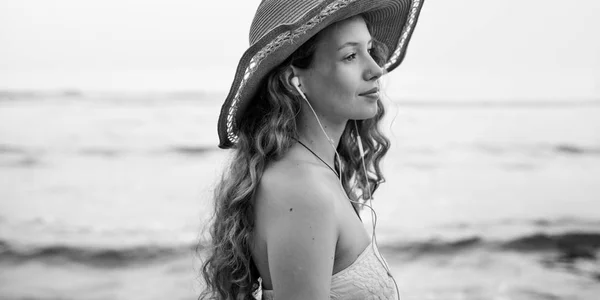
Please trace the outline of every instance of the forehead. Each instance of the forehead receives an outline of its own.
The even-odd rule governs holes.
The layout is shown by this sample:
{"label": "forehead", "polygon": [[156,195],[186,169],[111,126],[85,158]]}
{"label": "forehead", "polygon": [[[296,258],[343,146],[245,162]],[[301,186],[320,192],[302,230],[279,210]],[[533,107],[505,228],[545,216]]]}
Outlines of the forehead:
{"label": "forehead", "polygon": [[335,23],[324,29],[319,33],[319,37],[317,45],[317,52],[320,47],[324,50],[331,50],[336,51],[339,47],[348,42],[367,43],[371,38],[367,25],[362,16],[355,16]]}

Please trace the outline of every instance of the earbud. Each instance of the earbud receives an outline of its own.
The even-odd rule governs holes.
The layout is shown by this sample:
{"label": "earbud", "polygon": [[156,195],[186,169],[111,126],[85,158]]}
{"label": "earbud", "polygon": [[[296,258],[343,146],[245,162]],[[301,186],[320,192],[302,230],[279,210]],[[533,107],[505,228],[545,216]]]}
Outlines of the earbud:
{"label": "earbud", "polygon": [[[294,86],[302,98],[303,97],[308,103],[308,101],[305,95],[300,88],[300,84],[299,79],[298,77],[292,77],[291,80],[292,85]],[[310,103],[309,104],[310,106]],[[312,110],[312,107],[311,108]]]}
{"label": "earbud", "polygon": [[291,78],[291,81],[294,86],[294,87],[299,88],[300,85],[298,77],[295,77]]}

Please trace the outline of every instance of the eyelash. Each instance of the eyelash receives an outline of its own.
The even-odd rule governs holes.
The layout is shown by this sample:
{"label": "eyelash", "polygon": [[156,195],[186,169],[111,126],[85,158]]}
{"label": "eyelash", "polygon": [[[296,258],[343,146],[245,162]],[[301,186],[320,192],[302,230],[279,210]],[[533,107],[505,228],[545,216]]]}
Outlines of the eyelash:
{"label": "eyelash", "polygon": [[354,60],[355,56],[356,58],[356,53],[353,53],[343,59],[346,61],[350,61]]}
{"label": "eyelash", "polygon": [[[356,53],[353,53],[343,59],[346,61],[353,61],[356,57]],[[374,54],[374,48],[369,48],[371,49],[366,49],[372,58]]]}

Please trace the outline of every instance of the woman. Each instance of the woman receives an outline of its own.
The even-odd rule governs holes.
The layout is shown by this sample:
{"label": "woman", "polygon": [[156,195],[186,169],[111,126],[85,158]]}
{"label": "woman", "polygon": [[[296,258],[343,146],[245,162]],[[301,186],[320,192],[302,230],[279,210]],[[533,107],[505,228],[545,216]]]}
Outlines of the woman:
{"label": "woman", "polygon": [[242,57],[230,92],[222,108],[218,126],[221,148],[234,148],[232,161],[215,192],[215,215],[211,226],[212,246],[201,271],[208,286],[199,298],[238,299],[253,299],[262,286],[262,299],[396,299],[398,291],[393,277],[361,221],[359,211],[384,179],[378,164],[389,148],[389,142],[376,127],[385,112],[379,98],[379,78],[399,65],[403,58],[422,5],[422,0],[262,0],[250,29],[251,46]]}

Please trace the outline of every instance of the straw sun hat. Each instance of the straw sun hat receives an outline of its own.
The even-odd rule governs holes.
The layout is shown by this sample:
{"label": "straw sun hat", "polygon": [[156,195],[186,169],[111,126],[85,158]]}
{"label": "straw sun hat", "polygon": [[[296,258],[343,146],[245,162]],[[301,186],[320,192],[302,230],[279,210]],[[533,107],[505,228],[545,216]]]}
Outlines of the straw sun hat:
{"label": "straw sun hat", "polygon": [[280,64],[309,39],[330,24],[361,14],[370,25],[372,37],[388,46],[390,54],[383,67],[385,72],[390,72],[402,62],[410,39],[423,4],[423,0],[262,0],[257,10],[250,29],[250,45],[241,58],[227,98],[222,106],[218,122],[219,147],[225,149],[233,147],[237,140],[236,124],[248,106],[263,80],[271,70]]}

